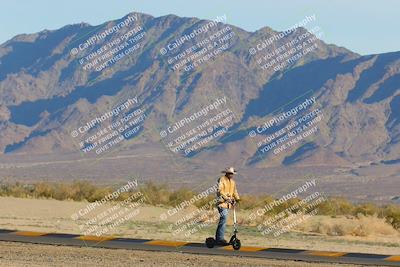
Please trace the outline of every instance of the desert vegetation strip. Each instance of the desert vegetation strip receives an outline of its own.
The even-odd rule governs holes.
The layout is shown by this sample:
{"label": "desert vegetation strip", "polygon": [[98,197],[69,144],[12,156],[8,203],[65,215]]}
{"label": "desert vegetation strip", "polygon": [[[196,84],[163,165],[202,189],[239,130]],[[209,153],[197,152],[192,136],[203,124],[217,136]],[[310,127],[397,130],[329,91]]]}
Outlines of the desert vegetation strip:
{"label": "desert vegetation strip", "polygon": [[[40,182],[31,184],[13,183],[0,183],[0,196],[8,196],[22,198],[28,198],[66,200],[96,202],[115,191],[119,185],[114,186],[99,185],[86,181],[75,181],[70,183],[62,183]],[[339,220],[338,216],[344,216],[345,219],[354,218],[364,222],[370,217],[369,226],[373,222],[378,223],[375,218],[380,219],[389,224],[398,231],[400,230],[400,205],[392,204],[379,205],[372,203],[353,203],[341,197],[331,197],[317,205],[318,211],[318,215],[323,215],[330,216]],[[166,184],[157,185],[151,182],[142,185],[136,188],[137,192],[142,192],[146,197],[144,200],[146,204],[156,206],[173,207],[196,196],[199,193],[186,188],[182,188],[174,190],[170,189]],[[274,197],[266,195],[243,195],[240,208],[246,210],[253,210],[264,207],[275,200]],[[348,234],[356,236],[367,236],[369,233],[365,230],[369,227],[358,227],[355,229],[336,229],[334,233],[322,233],[330,235],[344,235]],[[300,202],[300,198],[293,198],[280,205],[275,207],[264,214],[267,216],[272,216],[276,215]],[[200,208],[205,206],[215,198],[214,194],[211,194],[193,203],[196,207]],[[129,201],[131,196],[136,192],[123,192],[113,201]],[[241,221],[241,225],[250,225],[251,222]],[[215,207],[209,206],[209,210]],[[382,228],[382,224],[378,227]]]}

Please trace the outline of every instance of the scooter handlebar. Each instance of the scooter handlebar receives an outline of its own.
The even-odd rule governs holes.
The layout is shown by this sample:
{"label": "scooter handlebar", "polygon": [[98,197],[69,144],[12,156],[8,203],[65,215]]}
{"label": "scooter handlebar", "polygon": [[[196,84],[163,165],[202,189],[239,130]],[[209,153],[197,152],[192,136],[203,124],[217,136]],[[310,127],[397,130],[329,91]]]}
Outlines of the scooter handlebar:
{"label": "scooter handlebar", "polygon": [[230,203],[233,207],[237,207],[239,203],[239,201],[234,199],[227,202]]}

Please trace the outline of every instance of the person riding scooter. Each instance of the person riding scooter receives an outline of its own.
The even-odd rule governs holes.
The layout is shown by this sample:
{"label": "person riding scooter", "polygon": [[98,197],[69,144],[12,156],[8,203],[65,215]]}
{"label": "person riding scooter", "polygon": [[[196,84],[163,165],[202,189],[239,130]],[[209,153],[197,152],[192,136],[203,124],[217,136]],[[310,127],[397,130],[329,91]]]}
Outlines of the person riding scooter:
{"label": "person riding scooter", "polygon": [[228,214],[229,209],[232,208],[235,203],[240,200],[239,194],[238,194],[235,181],[233,179],[233,175],[237,173],[233,167],[230,167],[221,172],[226,174],[218,179],[218,185],[217,196],[218,206],[217,206],[220,217],[218,225],[216,232],[215,238],[217,245],[227,245],[228,243],[224,238],[224,236]]}

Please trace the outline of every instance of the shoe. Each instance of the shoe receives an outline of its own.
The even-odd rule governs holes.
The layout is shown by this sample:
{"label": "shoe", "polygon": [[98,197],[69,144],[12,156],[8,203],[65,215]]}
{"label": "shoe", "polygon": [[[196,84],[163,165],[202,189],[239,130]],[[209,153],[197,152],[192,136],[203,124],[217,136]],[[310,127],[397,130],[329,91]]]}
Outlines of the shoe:
{"label": "shoe", "polygon": [[225,246],[230,244],[225,240],[217,240],[216,243],[218,245],[220,245]]}

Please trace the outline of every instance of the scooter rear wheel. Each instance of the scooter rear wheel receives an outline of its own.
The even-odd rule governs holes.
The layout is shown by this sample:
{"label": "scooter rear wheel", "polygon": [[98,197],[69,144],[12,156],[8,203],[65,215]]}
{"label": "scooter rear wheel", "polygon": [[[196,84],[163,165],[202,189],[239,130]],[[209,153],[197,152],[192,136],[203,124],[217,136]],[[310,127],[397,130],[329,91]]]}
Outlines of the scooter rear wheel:
{"label": "scooter rear wheel", "polygon": [[206,246],[209,248],[213,248],[215,245],[215,239],[211,237],[209,237],[208,239],[207,237],[205,244],[206,242]]}

